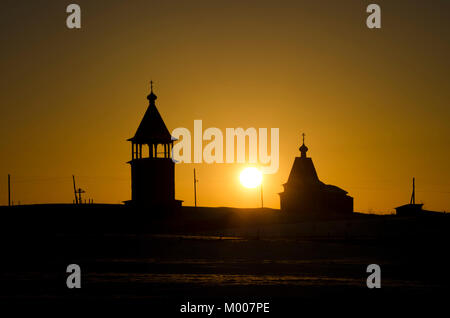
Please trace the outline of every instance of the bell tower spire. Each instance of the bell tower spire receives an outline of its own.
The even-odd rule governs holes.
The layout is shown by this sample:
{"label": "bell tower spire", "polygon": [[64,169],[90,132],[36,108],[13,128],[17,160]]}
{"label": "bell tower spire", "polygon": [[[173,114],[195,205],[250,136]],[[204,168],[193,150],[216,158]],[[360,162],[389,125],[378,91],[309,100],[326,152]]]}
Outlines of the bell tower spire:
{"label": "bell tower spire", "polygon": [[305,133],[302,133],[302,142],[303,142],[301,147],[299,149],[301,154],[301,158],[307,158],[306,153],[308,151],[308,147],[305,144]]}
{"label": "bell tower spire", "polygon": [[150,105],[155,105],[155,100],[156,102],[157,97],[153,92],[153,81],[151,80],[150,82],[151,90],[150,94],[147,97],[148,101],[149,99]]}

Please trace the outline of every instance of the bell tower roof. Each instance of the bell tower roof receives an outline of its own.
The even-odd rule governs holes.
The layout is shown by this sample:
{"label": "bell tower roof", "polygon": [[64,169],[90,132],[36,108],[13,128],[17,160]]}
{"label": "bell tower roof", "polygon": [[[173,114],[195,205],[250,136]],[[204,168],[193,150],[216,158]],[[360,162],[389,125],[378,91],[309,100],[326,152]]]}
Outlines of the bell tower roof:
{"label": "bell tower roof", "polygon": [[167,143],[172,143],[172,138],[156,106],[155,102],[157,98],[153,91],[153,81],[151,81],[151,91],[147,98],[149,101],[149,105],[134,136],[127,140],[139,144],[146,144]]}

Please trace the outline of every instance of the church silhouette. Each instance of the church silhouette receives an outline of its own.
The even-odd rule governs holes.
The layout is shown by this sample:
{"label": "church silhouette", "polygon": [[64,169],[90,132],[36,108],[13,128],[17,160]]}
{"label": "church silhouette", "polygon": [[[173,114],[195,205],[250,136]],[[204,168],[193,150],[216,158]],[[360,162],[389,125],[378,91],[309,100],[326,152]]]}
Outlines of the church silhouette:
{"label": "church silhouette", "polygon": [[280,193],[280,207],[283,212],[292,213],[307,216],[326,216],[331,214],[348,215],[353,213],[353,197],[347,195],[348,192],[336,186],[325,184],[319,180],[317,173],[311,158],[306,155],[308,148],[305,144],[304,140],[305,134],[303,134],[303,144],[299,149],[302,156],[296,157],[289,176],[287,183],[283,184],[284,192]]}

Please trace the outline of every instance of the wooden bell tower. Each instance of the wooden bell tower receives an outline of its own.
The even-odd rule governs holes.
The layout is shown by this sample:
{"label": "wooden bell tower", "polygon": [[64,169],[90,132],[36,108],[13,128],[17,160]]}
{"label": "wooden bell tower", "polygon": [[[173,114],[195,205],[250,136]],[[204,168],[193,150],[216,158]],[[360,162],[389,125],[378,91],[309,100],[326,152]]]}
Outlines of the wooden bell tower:
{"label": "wooden bell tower", "polygon": [[[173,145],[173,140],[155,104],[157,97],[153,92],[153,82],[151,82],[151,91],[147,98],[149,101],[149,106],[134,136],[127,140],[132,142],[132,159],[128,162],[131,166],[132,200],[126,203],[138,206],[167,207],[176,206],[181,206],[181,201],[175,200],[175,184],[174,163],[171,157],[171,153]],[[143,148],[148,151],[146,156],[143,155]]]}

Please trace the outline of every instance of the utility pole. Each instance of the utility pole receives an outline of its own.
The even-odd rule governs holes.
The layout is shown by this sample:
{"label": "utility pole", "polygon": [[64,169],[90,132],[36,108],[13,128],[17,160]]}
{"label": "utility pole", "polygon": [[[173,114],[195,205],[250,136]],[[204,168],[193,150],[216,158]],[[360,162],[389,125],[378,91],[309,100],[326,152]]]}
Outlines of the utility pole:
{"label": "utility pole", "polygon": [[[78,202],[79,204],[83,204],[82,196],[83,195],[81,194],[86,192],[80,188],[76,191],[78,194]],[[84,200],[85,205],[86,204],[86,200]]]}
{"label": "utility pole", "polygon": [[260,185],[261,197],[261,208],[262,208],[264,207],[263,202],[263,185],[262,180]]}
{"label": "utility pole", "polygon": [[198,181],[196,178],[196,171],[194,167],[194,182],[193,180],[194,184],[194,206],[197,207],[197,187],[196,185]]}
{"label": "utility pole", "polygon": [[78,200],[76,187],[75,182],[75,177],[73,174],[73,184],[74,190],[75,200],[75,204],[78,204]]}
{"label": "utility pole", "polygon": [[413,187],[412,194],[410,202],[410,204],[415,204],[415,179],[413,176]]}
{"label": "utility pole", "polygon": [[8,206],[11,206],[11,194],[10,179],[10,174],[8,174]]}

